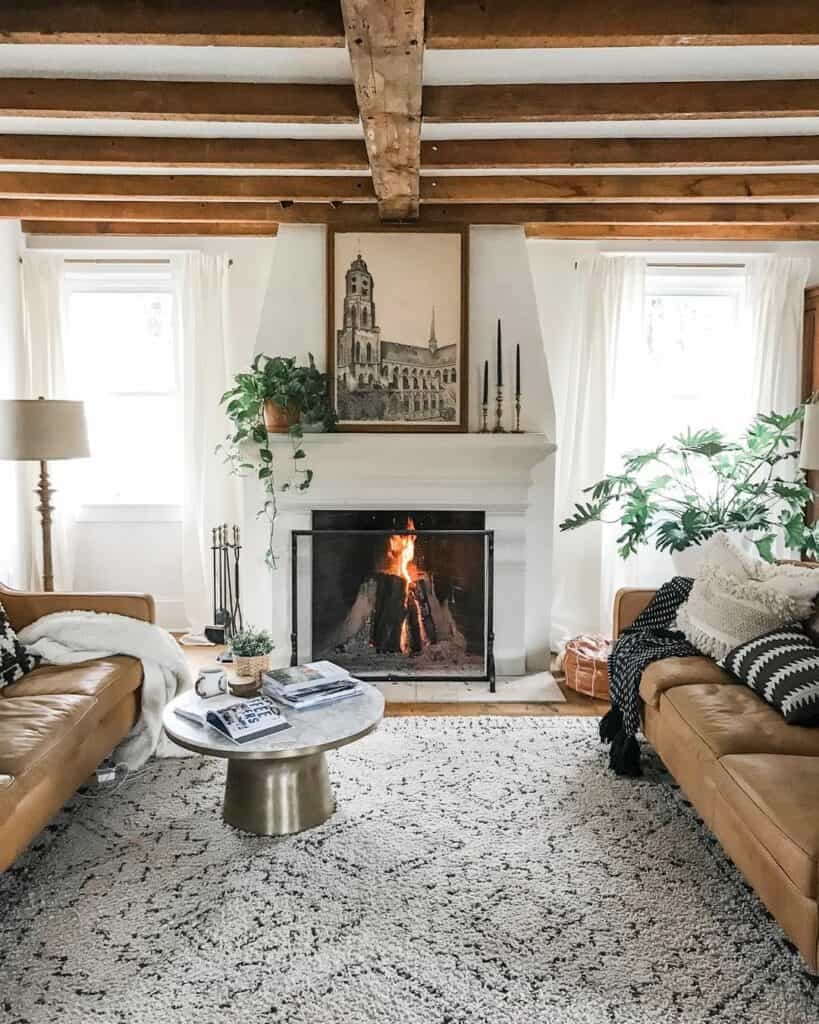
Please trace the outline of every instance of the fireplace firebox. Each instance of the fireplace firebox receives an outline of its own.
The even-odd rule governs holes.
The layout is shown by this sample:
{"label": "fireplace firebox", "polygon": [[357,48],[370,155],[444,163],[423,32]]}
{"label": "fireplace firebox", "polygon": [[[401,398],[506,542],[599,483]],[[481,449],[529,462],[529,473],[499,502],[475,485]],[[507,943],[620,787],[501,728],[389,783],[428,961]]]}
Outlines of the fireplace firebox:
{"label": "fireplace firebox", "polygon": [[483,511],[387,511],[315,510],[312,515],[312,530],[292,530],[292,662],[297,663],[305,632],[310,634],[310,658],[333,660],[358,677],[373,680],[439,681],[443,680],[488,681],[494,693],[493,614],[494,532],[486,529]]}

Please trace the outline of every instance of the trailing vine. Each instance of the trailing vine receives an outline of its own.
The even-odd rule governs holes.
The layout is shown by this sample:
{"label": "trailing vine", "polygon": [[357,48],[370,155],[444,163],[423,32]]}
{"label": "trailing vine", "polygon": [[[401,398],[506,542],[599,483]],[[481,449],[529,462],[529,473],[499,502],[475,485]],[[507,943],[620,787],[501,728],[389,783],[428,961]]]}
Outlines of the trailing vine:
{"label": "trailing vine", "polygon": [[[269,357],[260,353],[253,361],[250,371],[236,374],[233,385],[220,399],[232,424],[232,430],[217,448],[233,473],[242,476],[254,473],[262,485],[265,499],[256,516],[267,520],[268,538],[264,561],[272,571],[278,564],[274,549],[275,527],[278,511],[277,493],[293,490],[306,491],[312,484],[314,473],[306,464],[303,424],[321,423],[327,431],[335,429],[336,417],[329,403],[327,375],[318,370],[310,353],[308,366],[298,366],[292,357]],[[289,478],[279,486],[276,475],[276,465],[264,416],[265,402],[271,402],[292,414],[295,420],[287,429],[291,447],[292,468]]]}

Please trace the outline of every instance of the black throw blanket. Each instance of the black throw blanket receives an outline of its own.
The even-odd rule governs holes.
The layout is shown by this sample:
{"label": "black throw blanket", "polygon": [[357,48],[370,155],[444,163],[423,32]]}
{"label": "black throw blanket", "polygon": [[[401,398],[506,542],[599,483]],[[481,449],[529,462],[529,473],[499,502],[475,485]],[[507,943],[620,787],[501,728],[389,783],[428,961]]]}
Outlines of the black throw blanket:
{"label": "black throw blanket", "polygon": [[662,585],[648,606],[618,638],[608,661],[611,709],[600,722],[600,741],[611,743],[609,765],[619,775],[635,777],[641,775],[639,746],[635,737],[641,725],[639,687],[642,673],[650,663],[667,658],[696,656],[701,653],[689,643],[681,632],[671,628],[678,609],[688,598],[694,580],[684,577],[676,577]]}

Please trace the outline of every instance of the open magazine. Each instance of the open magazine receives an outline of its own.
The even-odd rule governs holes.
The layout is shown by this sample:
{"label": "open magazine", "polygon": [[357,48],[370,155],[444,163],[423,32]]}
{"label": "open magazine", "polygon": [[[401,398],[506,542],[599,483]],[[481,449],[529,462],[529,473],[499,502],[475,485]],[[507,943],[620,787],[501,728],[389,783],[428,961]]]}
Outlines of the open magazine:
{"label": "open magazine", "polygon": [[329,661],[318,661],[297,666],[265,672],[262,677],[262,687],[263,693],[282,705],[292,709],[303,709],[319,706],[357,695],[363,692],[363,683],[349,675],[347,670]]}
{"label": "open magazine", "polygon": [[266,695],[243,700],[227,695],[204,699],[193,693],[189,693],[174,709],[176,714],[183,718],[214,729],[236,743],[249,742],[291,727],[271,698]]}

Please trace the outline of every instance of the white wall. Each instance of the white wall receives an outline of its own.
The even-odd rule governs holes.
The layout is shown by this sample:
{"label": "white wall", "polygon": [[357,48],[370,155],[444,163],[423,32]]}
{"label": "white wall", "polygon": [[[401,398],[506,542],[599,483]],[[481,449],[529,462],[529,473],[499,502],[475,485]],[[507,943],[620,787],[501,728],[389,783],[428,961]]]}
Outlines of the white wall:
{"label": "white wall", "polygon": [[[16,397],[19,392],[22,367],[22,329],[20,295],[19,251],[22,239],[19,222],[0,221],[0,399]],[[24,512],[21,466],[0,461],[0,581],[17,588],[24,586],[28,556],[21,543],[21,523]]]}
{"label": "white wall", "polygon": [[[181,509],[173,506],[87,506],[79,510],[75,536],[75,589],[80,590],[128,590],[152,593],[156,599],[158,620],[164,627],[175,630],[187,628],[183,599],[181,539]],[[275,249],[275,238],[142,238],[134,239],[32,236],[27,240],[29,247],[82,251],[86,256],[91,252],[140,255],[187,251],[226,252],[233,261],[229,277],[229,323],[242,364],[249,360],[256,344],[263,302]],[[0,268],[0,288],[4,279]]]}

